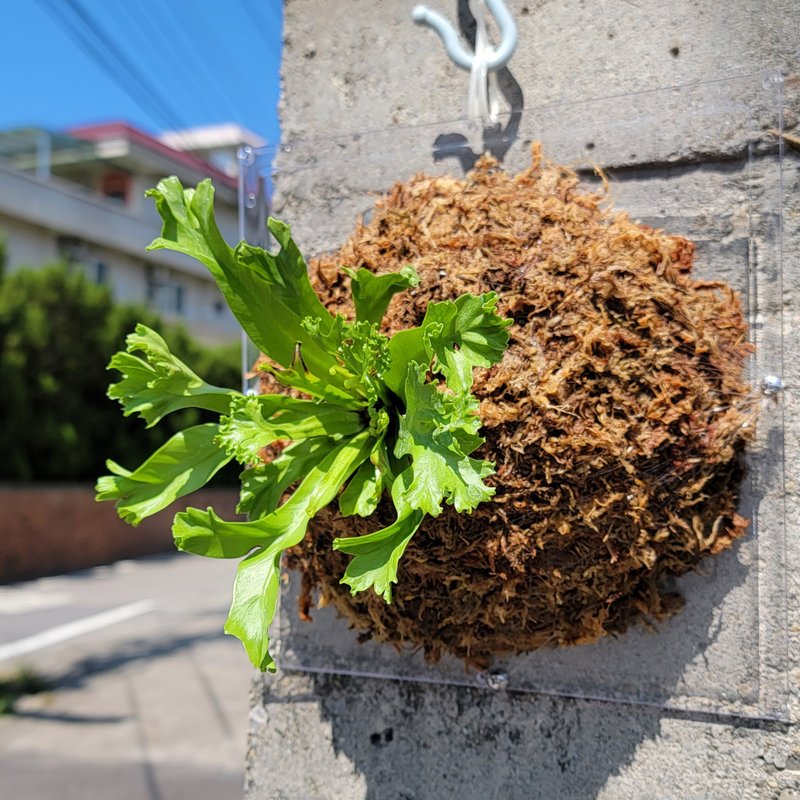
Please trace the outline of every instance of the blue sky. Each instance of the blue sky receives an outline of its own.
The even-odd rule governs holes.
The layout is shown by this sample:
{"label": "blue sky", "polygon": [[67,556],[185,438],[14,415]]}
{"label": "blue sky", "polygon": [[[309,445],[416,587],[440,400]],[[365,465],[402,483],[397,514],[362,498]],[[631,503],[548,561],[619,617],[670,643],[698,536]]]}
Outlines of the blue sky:
{"label": "blue sky", "polygon": [[3,81],[0,108],[0,129],[31,125],[57,130],[105,121],[127,121],[150,133],[176,128],[235,121],[273,143],[279,139],[277,116],[282,17],[281,0],[23,0],[3,5],[3,43],[0,53]]}

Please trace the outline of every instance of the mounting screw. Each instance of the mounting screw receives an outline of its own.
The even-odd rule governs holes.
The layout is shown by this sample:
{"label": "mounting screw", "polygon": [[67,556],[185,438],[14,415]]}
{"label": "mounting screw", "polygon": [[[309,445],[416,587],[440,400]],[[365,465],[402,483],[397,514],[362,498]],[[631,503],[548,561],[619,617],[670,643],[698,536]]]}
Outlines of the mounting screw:
{"label": "mounting screw", "polygon": [[238,159],[247,166],[251,166],[256,162],[256,157],[253,148],[250,146],[243,146],[238,151]]}
{"label": "mounting screw", "polygon": [[507,673],[501,670],[493,670],[483,674],[483,678],[486,688],[495,691],[506,689],[508,687],[509,677]]}
{"label": "mounting screw", "polygon": [[784,384],[780,377],[770,374],[763,377],[761,384],[761,390],[762,394],[769,397],[773,397],[778,395],[784,390]]}

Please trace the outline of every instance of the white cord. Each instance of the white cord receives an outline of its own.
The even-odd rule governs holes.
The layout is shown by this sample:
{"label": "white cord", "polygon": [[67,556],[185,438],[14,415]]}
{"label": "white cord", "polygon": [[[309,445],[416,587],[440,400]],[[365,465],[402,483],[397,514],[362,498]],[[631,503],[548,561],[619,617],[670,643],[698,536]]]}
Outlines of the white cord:
{"label": "white cord", "polygon": [[469,0],[469,6],[476,23],[476,35],[474,56],[470,73],[470,78],[467,113],[469,118],[480,117],[485,126],[492,125],[497,122],[499,108],[497,100],[497,83],[495,73],[488,70],[487,62],[493,51],[489,42],[487,27],[485,21],[483,0]]}

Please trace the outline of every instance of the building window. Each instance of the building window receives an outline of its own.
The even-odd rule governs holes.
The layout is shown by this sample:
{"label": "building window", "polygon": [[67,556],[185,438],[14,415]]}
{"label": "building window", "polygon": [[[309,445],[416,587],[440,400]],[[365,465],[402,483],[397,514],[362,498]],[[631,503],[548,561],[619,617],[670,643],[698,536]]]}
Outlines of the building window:
{"label": "building window", "polygon": [[56,242],[57,249],[60,259],[66,264],[70,271],[79,269],[90,280],[99,285],[107,285],[109,281],[109,266],[103,261],[97,260],[87,243],[77,237],[69,236],[58,236]]}
{"label": "building window", "polygon": [[110,171],[103,174],[100,183],[100,191],[103,196],[106,197],[127,202],[130,188],[130,176],[126,173],[118,171]]}
{"label": "building window", "polygon": [[186,289],[175,274],[165,270],[159,270],[150,268],[147,273],[147,282],[146,286],[147,302],[150,307],[160,313],[170,315],[184,315],[186,311]]}
{"label": "building window", "polygon": [[81,263],[85,263],[87,252],[87,246],[80,238],[72,236],[58,236],[56,240],[57,251],[60,259],[71,267]]}

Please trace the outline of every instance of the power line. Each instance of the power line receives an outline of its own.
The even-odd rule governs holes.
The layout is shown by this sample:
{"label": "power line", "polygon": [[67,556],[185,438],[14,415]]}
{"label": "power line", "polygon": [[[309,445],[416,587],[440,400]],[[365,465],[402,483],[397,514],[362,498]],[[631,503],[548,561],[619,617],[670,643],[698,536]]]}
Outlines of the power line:
{"label": "power line", "polygon": [[79,47],[147,113],[158,119],[167,127],[183,127],[179,119],[157,89],[126,56],[108,34],[76,0],[37,0],[42,8],[76,41]]}
{"label": "power line", "polygon": [[[117,74],[117,70],[114,65],[107,62],[107,58],[81,30],[75,27],[69,17],[63,14],[63,8],[56,3],[51,6],[46,0],[36,0],[45,12],[55,19],[56,23],[66,30],[69,36],[73,38],[81,49],[106,73],[117,83],[123,84],[122,77]],[[141,105],[137,92],[132,92],[126,86],[126,91],[132,96],[135,101]],[[143,110],[150,112],[147,108],[143,107]]]}
{"label": "power line", "polygon": [[[136,9],[130,0],[118,4],[139,34],[136,38],[130,36],[129,50],[145,51],[152,56],[148,61],[152,64],[156,61],[160,62],[169,77],[181,87],[184,92],[191,93],[193,108],[204,109],[209,99],[209,93],[207,85],[197,80],[197,73],[188,62],[185,51],[180,53],[175,46],[175,42],[165,30],[165,26],[158,21],[152,19],[152,6],[149,10],[140,3]],[[148,22],[144,21],[150,13]]]}
{"label": "power line", "polygon": [[[220,82],[213,69],[208,66],[208,59],[198,52],[197,39],[193,40],[186,30],[186,21],[177,16],[170,3],[166,2],[158,6],[165,14],[161,17],[165,24],[157,27],[169,27],[172,35],[167,35],[174,43],[176,36],[181,38],[186,46],[184,52],[199,55],[197,62],[205,76],[204,84],[206,88],[206,93],[215,95],[223,98],[222,103],[226,104],[234,119],[238,117],[239,113],[230,97],[230,93]],[[166,23],[166,16],[170,17],[170,21]],[[214,36],[209,40],[214,42]]]}
{"label": "power line", "polygon": [[129,59],[98,22],[82,6],[80,0],[63,0],[104,45],[111,54],[122,66],[151,100],[156,108],[160,110],[164,120],[168,120],[170,124],[180,124],[179,117],[173,115],[171,104],[162,97],[157,87],[151,83],[145,74],[141,72],[136,64]]}
{"label": "power line", "polygon": [[[259,33],[262,39],[267,45],[268,49],[272,50],[273,45],[267,38],[264,32],[270,28],[269,22],[265,20],[261,13],[261,8],[251,0],[241,0],[240,4],[243,10]],[[277,15],[277,24],[280,25],[281,17],[280,12]]]}
{"label": "power line", "polygon": [[[248,51],[233,50],[221,43],[206,13],[200,14],[199,9],[181,18],[170,4],[151,5],[143,0],[133,3],[129,0],[105,5],[104,9],[122,11],[124,16],[103,17],[101,8],[94,8],[84,0],[36,0],[40,6],[67,34],[82,52],[124,91],[160,128],[178,130],[187,128],[169,93],[182,97],[189,94],[192,106],[209,119],[220,116],[220,109],[236,123],[244,117],[243,108],[238,103],[258,104],[263,91],[256,79],[261,77],[259,49],[254,50],[251,37]],[[274,43],[269,42],[267,32],[280,26],[280,11],[272,4],[262,8],[249,0],[236,0],[245,25],[249,22],[267,46],[269,57],[277,55]],[[215,65],[236,76],[229,85],[224,81]]]}

